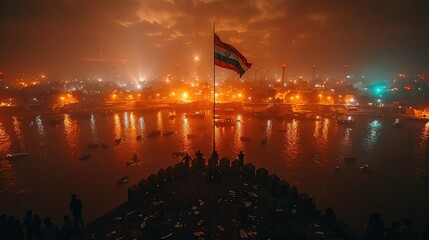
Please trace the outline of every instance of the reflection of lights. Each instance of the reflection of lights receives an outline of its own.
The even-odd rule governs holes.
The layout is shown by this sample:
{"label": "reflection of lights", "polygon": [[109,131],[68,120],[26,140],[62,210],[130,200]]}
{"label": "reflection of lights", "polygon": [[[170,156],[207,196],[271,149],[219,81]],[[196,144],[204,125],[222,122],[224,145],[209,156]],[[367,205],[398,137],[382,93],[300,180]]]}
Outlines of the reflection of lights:
{"label": "reflection of lights", "polygon": [[370,125],[372,128],[377,128],[381,127],[381,123],[377,120],[375,120],[371,122]]}
{"label": "reflection of lights", "polygon": [[188,98],[188,93],[186,92],[185,91],[182,95],[183,98],[186,99]]}
{"label": "reflection of lights", "polygon": [[158,97],[161,95],[158,93],[155,95]]}
{"label": "reflection of lights", "polygon": [[238,97],[242,98],[240,97],[244,96],[240,93],[238,95]]}

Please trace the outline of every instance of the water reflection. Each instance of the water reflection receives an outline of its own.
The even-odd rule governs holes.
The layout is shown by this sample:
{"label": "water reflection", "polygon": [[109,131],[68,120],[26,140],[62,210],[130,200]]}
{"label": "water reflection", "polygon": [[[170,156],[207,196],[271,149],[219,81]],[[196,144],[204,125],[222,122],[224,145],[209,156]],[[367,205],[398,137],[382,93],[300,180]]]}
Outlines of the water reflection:
{"label": "water reflection", "polygon": [[19,143],[19,147],[22,148],[23,148],[23,136],[21,130],[21,125],[16,116],[12,116],[12,121],[13,127],[15,134],[17,137]]}
{"label": "water reflection", "polygon": [[300,148],[299,141],[300,138],[298,128],[298,121],[294,119],[291,121],[293,122],[287,123],[286,134],[285,138],[283,140],[283,153],[286,157],[286,161],[292,162],[298,159],[299,152]]}
{"label": "water reflection", "polygon": [[36,126],[37,132],[40,138],[40,145],[42,146],[46,145],[46,137],[44,128],[42,120],[40,115],[38,115],[35,120],[35,124]]}
{"label": "water reflection", "polygon": [[191,134],[191,131],[188,120],[187,118],[183,118],[182,130],[183,134],[183,146],[184,152],[188,152],[188,153],[192,151],[191,146],[191,141],[190,137],[187,136]]}
{"label": "water reflection", "polygon": [[123,119],[124,127],[124,131],[127,132],[129,128],[129,125],[128,112],[124,112]]}
{"label": "water reflection", "polygon": [[121,138],[122,134],[122,130],[119,114],[115,113],[113,118],[114,120],[114,131],[115,139],[117,139]]}
{"label": "water reflection", "polygon": [[140,135],[144,135],[143,134],[145,127],[145,122],[143,117],[140,117],[139,120],[140,134]]}
{"label": "water reflection", "polygon": [[135,116],[133,112],[131,112],[130,115],[130,127],[131,135],[134,139],[137,135],[136,128],[136,120]]}
{"label": "water reflection", "polygon": [[90,119],[90,126],[93,138],[96,138],[96,123],[95,123],[96,121],[94,115],[95,114],[91,114]]}
{"label": "water reflection", "polygon": [[382,127],[382,123],[377,120],[375,120],[368,124],[368,132],[367,136],[363,139],[363,145],[365,149],[365,150],[370,151],[373,149],[377,142],[379,138]]}
{"label": "water reflection", "polygon": [[164,131],[163,124],[162,113],[163,112],[159,111],[157,113],[157,129],[161,131]]}
{"label": "water reflection", "polygon": [[11,141],[10,137],[7,133],[3,123],[0,120],[0,152],[2,153],[6,153],[11,152]]}
{"label": "water reflection", "polygon": [[234,154],[238,154],[239,151],[245,150],[243,142],[241,140],[242,135],[243,137],[244,128],[243,123],[244,125],[244,120],[241,114],[238,114],[236,118],[236,125],[235,132],[233,140],[234,142]]}
{"label": "water reflection", "polygon": [[69,114],[66,114],[64,117],[64,121],[63,121],[66,139],[67,141],[67,145],[70,146],[76,146],[77,144],[77,137],[78,127],[76,122],[71,119]]}

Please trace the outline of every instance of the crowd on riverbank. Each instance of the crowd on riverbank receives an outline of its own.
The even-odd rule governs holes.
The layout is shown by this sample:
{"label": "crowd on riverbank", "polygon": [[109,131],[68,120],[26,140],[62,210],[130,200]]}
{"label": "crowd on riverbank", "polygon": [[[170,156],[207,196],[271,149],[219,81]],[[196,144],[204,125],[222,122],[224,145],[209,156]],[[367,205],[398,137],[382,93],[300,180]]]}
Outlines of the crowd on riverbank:
{"label": "crowd on riverbank", "polygon": [[34,239],[39,240],[69,240],[79,238],[83,236],[84,228],[82,214],[82,209],[83,205],[81,201],[77,199],[75,194],[72,194],[69,208],[73,215],[73,219],[68,215],[64,215],[61,228],[48,217],[43,218],[43,227],[42,224],[42,218],[37,214],[33,214],[33,210],[27,210],[22,222],[13,216],[0,215],[0,239],[5,240],[23,240],[25,235],[26,239],[30,240]]}

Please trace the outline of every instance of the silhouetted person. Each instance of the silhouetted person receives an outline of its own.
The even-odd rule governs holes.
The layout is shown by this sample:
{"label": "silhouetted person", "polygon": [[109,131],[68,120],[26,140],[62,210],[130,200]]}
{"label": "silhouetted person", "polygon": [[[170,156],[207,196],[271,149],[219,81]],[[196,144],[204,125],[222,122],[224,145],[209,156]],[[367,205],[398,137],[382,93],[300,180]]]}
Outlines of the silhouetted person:
{"label": "silhouetted person", "polygon": [[20,222],[12,216],[9,216],[7,219],[6,232],[7,239],[19,240],[23,240],[24,238]]}
{"label": "silhouetted person", "polygon": [[387,233],[386,240],[401,240],[400,231],[400,224],[398,222],[394,221],[393,221],[390,228],[386,230]]}
{"label": "silhouetted person", "polygon": [[413,230],[412,224],[412,220],[410,219],[404,219],[404,223],[401,227],[401,229],[400,231],[402,239],[407,240],[417,240],[418,238],[418,236],[414,229]]}
{"label": "silhouetted person", "polygon": [[183,159],[183,160],[181,161],[185,163],[187,167],[189,167],[189,163],[192,159],[188,154],[187,152]]}
{"label": "silhouetted person", "polygon": [[195,155],[196,155],[197,159],[202,159],[203,157],[203,155],[201,151],[199,150],[198,150]]}
{"label": "silhouetted person", "polygon": [[41,220],[39,216],[39,215],[35,214],[37,215],[34,215],[33,221],[32,225],[33,223],[33,227],[34,235],[35,235],[37,239],[41,239]]}
{"label": "silhouetted person", "polygon": [[42,237],[43,240],[59,240],[60,238],[60,232],[59,227],[55,224],[53,224],[50,217],[46,217],[44,220],[44,222],[45,226],[43,228],[41,233]]}
{"label": "silhouetted person", "polygon": [[429,240],[429,224],[427,224],[429,223],[425,224],[424,229],[423,227],[421,239],[424,240]]}
{"label": "silhouetted person", "polygon": [[33,214],[31,210],[28,210],[26,213],[25,219],[24,220],[22,226],[26,228],[26,235],[29,240],[33,239],[34,232],[33,219]]}
{"label": "silhouetted person", "polygon": [[212,160],[214,164],[214,167],[217,167],[219,163],[219,156],[216,150],[213,150],[212,156]]}
{"label": "silhouetted person", "polygon": [[333,224],[336,220],[336,216],[332,208],[328,207],[325,211],[326,213],[323,217],[324,222],[328,224]]}
{"label": "silhouetted person", "polygon": [[376,214],[371,214],[369,215],[369,219],[367,227],[365,234],[365,239],[370,240],[380,240],[384,239],[384,223],[380,218],[380,214],[378,213],[374,213]]}
{"label": "silhouetted person", "polygon": [[82,209],[83,205],[81,201],[82,200],[77,199],[76,194],[72,194],[74,195],[71,195],[71,201],[69,207],[73,215],[75,223],[76,228],[78,228],[78,225],[80,222],[82,229],[84,225],[82,215]]}
{"label": "silhouetted person", "polygon": [[242,151],[240,151],[240,153],[238,155],[239,162],[240,172],[243,172],[244,166],[244,155]]}
{"label": "silhouetted person", "polygon": [[7,232],[6,233],[7,224],[6,215],[1,215],[0,218],[0,238],[6,238]]}
{"label": "silhouetted person", "polygon": [[70,219],[71,218],[67,215],[63,217],[64,222],[61,229],[61,234],[63,238],[63,239],[67,239],[67,240],[74,236],[76,233],[76,228],[75,223]]}

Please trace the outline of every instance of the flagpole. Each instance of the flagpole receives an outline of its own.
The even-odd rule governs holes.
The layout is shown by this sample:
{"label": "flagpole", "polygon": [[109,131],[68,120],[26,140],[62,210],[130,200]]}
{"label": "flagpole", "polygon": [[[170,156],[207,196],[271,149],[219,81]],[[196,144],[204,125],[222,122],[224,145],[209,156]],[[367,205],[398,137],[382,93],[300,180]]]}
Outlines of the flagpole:
{"label": "flagpole", "polygon": [[[216,93],[215,76],[215,59],[214,54],[213,57],[213,150],[214,152],[216,148],[215,139],[215,126],[216,108],[215,109],[216,102]],[[215,24],[213,21],[213,54],[215,53]]]}
{"label": "flagpole", "polygon": [[216,94],[215,75],[216,77],[215,70],[215,55],[214,57],[215,49],[215,23],[213,22],[213,66],[213,145],[212,164],[212,179],[214,178],[215,172],[215,166],[216,166],[214,157],[216,157],[214,155],[216,147],[215,140],[216,142],[215,135],[215,130],[216,110],[215,105],[216,107]]}

